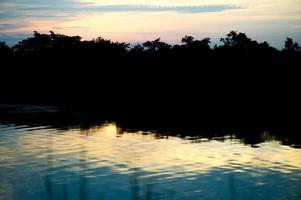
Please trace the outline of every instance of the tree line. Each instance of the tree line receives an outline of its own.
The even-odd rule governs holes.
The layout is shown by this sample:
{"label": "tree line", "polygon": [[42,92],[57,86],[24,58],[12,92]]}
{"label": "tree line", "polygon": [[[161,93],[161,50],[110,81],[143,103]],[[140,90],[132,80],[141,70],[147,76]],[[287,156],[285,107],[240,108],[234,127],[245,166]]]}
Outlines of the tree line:
{"label": "tree line", "polygon": [[[0,81],[0,100],[12,101],[51,102],[89,106],[94,110],[96,105],[107,105],[99,107],[104,112],[120,112],[123,108],[125,114],[134,111],[146,111],[154,113],[159,110],[163,113],[169,113],[177,107],[176,112],[190,110],[207,109],[210,114],[212,109],[219,111],[225,109],[240,111],[239,105],[243,102],[247,105],[256,105],[260,108],[274,110],[271,103],[283,99],[291,101],[286,105],[292,105],[298,98],[293,98],[300,84],[298,74],[301,58],[300,45],[290,38],[286,38],[283,50],[279,50],[264,42],[258,42],[250,38],[244,33],[232,31],[220,40],[222,44],[212,46],[210,37],[199,40],[191,36],[184,36],[180,44],[170,45],[159,38],[154,40],[134,45],[122,42],[115,42],[100,37],[92,40],[84,40],[79,36],[69,36],[52,32],[45,34],[34,32],[33,36],[19,42],[12,47],[8,47],[4,42],[0,42],[0,67],[2,74]],[[153,110],[154,104],[158,109]],[[253,112],[251,107],[246,108]]]}
{"label": "tree line", "polygon": [[[129,127],[134,124],[134,128],[147,127],[164,129],[179,126],[180,130],[186,131],[190,127],[202,129],[212,132],[212,128],[216,130],[230,130],[234,127],[244,130],[245,127],[256,130],[265,130],[272,127],[282,131],[295,127],[300,127],[300,121],[298,117],[300,113],[300,74],[301,52],[300,45],[291,38],[286,38],[283,49],[278,50],[266,42],[258,42],[250,38],[244,33],[232,31],[220,40],[221,44],[212,46],[210,37],[199,40],[191,36],[184,36],[180,44],[170,45],[159,38],[154,40],[134,45],[122,42],[115,42],[100,37],[90,40],[84,40],[79,36],[69,36],[52,32],[45,34],[34,32],[33,36],[19,42],[12,47],[7,46],[4,42],[0,42],[0,67],[1,71],[0,86],[0,103],[59,104],[68,115],[61,118],[54,114],[54,118],[59,124],[65,120],[69,123],[69,114],[76,118],[75,122],[82,120],[87,121],[95,115],[98,121],[100,115],[103,120],[111,119]],[[294,141],[300,141],[297,131],[284,133],[293,135]],[[250,133],[250,138],[241,137],[249,141],[257,141],[257,137]],[[16,114],[14,113],[1,118],[16,119]],[[19,113],[21,120],[30,120],[28,116]],[[32,119],[36,125],[37,120],[44,120],[44,116]]]}
{"label": "tree line", "polygon": [[1,55],[15,54],[20,53],[34,53],[41,52],[52,53],[56,51],[60,52],[76,52],[80,51],[97,52],[108,54],[123,55],[127,54],[131,55],[144,54],[163,54],[174,53],[178,54],[193,53],[200,52],[198,53],[221,52],[226,53],[227,51],[232,52],[248,54],[255,53],[259,51],[262,53],[281,52],[300,53],[301,49],[300,45],[291,38],[286,38],[284,44],[284,48],[280,51],[270,45],[266,41],[261,43],[250,38],[244,33],[233,31],[227,34],[225,38],[220,38],[221,45],[215,45],[212,49],[210,46],[211,42],[211,38],[205,38],[201,40],[198,40],[191,36],[186,36],[181,39],[182,44],[171,45],[160,40],[160,38],[131,46],[129,43],[121,42],[114,42],[100,37],[90,40],[84,40],[79,36],[69,36],[55,33],[51,31],[47,34],[43,34],[35,31],[33,36],[18,42],[17,44],[11,47],[7,46],[4,42],[0,42],[0,51]]}

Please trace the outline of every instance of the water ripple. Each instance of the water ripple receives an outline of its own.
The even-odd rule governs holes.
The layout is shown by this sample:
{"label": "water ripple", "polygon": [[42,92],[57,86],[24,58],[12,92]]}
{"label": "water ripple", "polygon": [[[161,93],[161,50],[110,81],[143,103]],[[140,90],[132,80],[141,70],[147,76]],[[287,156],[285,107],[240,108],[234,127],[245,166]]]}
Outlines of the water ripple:
{"label": "water ripple", "polygon": [[115,124],[106,124],[86,130],[75,128],[67,130],[61,130],[53,129],[47,126],[15,126],[11,124],[0,124],[0,199],[18,199],[22,196],[26,199],[85,199],[96,199],[100,198],[113,199],[181,199],[185,198],[194,199],[271,199],[275,198],[286,199],[297,199],[300,195],[299,189],[301,185],[301,150],[282,145],[279,141],[273,140],[260,144],[258,148],[253,148],[244,144],[239,140],[231,136],[209,140],[205,138],[196,138],[197,142],[192,138],[181,138],[177,137],[159,138],[154,134],[150,133],[145,134],[128,132],[120,135],[118,128]]}

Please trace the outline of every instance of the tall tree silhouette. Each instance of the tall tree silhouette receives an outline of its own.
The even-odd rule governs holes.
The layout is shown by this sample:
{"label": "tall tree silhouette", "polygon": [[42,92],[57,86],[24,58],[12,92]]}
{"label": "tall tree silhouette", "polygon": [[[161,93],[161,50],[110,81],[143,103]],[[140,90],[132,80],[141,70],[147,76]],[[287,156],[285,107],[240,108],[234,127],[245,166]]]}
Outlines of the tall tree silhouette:
{"label": "tall tree silhouette", "polygon": [[1,42],[0,40],[0,55],[8,54],[9,53],[11,49],[7,46],[5,42]]}
{"label": "tall tree silhouette", "polygon": [[221,40],[219,41],[223,42],[225,47],[240,48],[246,48],[251,44],[252,40],[250,38],[249,39],[245,33],[238,33],[234,31],[231,31],[227,36],[226,38],[221,38]]}
{"label": "tall tree silhouette", "polygon": [[300,50],[299,44],[296,42],[294,42],[292,38],[287,38],[285,42],[285,50],[290,51],[295,51]]}
{"label": "tall tree silhouette", "polygon": [[197,51],[200,50],[209,50],[210,48],[210,42],[211,44],[210,38],[206,38],[202,40],[196,40],[191,36],[186,36],[182,38],[182,42],[186,48],[191,48]]}
{"label": "tall tree silhouette", "polygon": [[146,51],[153,52],[157,52],[168,51],[171,47],[172,46],[164,42],[162,42],[160,38],[158,38],[152,41],[148,41],[144,43],[143,42],[143,46],[148,50]]}
{"label": "tall tree silhouette", "polygon": [[187,36],[183,37],[181,41],[183,41],[181,42],[185,44],[185,46],[190,46],[192,42],[193,43],[194,42],[194,38],[191,36],[189,36],[185,35]]}

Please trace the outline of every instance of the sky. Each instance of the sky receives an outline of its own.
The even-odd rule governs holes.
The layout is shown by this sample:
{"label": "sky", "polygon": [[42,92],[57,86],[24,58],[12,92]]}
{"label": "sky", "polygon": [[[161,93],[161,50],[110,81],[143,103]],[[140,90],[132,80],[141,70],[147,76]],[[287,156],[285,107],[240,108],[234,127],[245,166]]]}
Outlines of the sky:
{"label": "sky", "polygon": [[282,48],[286,37],[291,37],[297,42],[301,43],[301,0],[187,0],[154,0],[150,1],[134,0],[13,0],[0,0],[0,41],[5,41],[7,44],[12,45],[25,38],[32,35],[34,31],[46,33],[50,30],[59,33],[70,35],[79,35],[86,39],[92,39],[100,36],[115,41],[134,43],[155,39],[159,37],[164,41],[172,44],[180,43],[182,37],[186,35],[191,35],[197,39],[201,39],[206,37],[210,37],[214,43],[218,43],[219,39],[232,30],[244,32],[250,37],[260,42],[266,41],[278,48]]}

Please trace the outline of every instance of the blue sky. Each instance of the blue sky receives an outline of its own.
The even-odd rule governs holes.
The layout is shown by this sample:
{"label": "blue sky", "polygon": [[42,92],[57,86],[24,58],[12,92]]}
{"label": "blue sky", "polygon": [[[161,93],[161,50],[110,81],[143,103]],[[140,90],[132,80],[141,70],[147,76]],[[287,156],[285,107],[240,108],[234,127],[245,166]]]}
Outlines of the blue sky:
{"label": "blue sky", "polygon": [[153,39],[160,37],[166,42],[175,43],[180,42],[181,37],[185,35],[191,35],[199,39],[206,37],[211,37],[214,42],[218,41],[220,37],[224,37],[229,31],[234,30],[244,32],[249,36],[259,41],[268,41],[271,45],[281,48],[286,37],[293,37],[296,41],[301,42],[301,0],[213,0],[209,1],[199,0],[154,0],[151,2],[137,0],[44,0],[0,0],[0,39],[11,45],[22,39],[31,35],[33,31],[45,32],[52,31],[70,35],[79,35],[86,39],[91,39],[100,36],[113,40],[124,41],[133,43]]}

